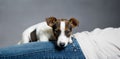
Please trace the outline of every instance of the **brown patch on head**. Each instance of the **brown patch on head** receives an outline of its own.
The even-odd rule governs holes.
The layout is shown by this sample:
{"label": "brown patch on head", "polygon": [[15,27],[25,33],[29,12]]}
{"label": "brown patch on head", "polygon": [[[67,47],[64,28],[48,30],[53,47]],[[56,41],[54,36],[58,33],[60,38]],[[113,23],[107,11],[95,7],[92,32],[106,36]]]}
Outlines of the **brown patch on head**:
{"label": "brown patch on head", "polygon": [[58,39],[58,35],[59,36],[61,32],[60,27],[60,20],[57,20],[56,23],[54,23],[53,27],[52,25],[53,33],[56,39]]}
{"label": "brown patch on head", "polygon": [[66,20],[65,23],[65,34],[67,37],[71,37],[70,36],[72,33],[72,27],[68,20]]}

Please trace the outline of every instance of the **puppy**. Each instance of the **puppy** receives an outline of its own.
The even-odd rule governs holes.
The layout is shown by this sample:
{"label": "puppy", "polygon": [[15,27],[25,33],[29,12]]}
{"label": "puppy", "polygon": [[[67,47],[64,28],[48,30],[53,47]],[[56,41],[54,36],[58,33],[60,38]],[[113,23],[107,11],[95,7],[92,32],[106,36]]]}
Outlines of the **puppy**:
{"label": "puppy", "polygon": [[30,27],[23,32],[22,39],[18,44],[20,44],[32,42],[39,41],[37,42],[41,41],[39,42],[48,41],[55,40],[57,42],[57,46],[62,47],[68,46],[67,45],[68,43],[72,43],[71,37],[72,31],[72,29],[79,25],[79,21],[77,19],[73,18],[69,19],[70,20],[64,19],[58,19],[54,17],[48,17],[47,19],[46,17],[46,22],[39,23]]}

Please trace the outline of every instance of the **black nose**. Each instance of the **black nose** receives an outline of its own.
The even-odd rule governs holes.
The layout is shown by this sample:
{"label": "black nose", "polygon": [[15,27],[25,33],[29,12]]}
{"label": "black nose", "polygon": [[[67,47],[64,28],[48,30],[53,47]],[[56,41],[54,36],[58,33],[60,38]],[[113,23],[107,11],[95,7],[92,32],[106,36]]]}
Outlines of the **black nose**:
{"label": "black nose", "polygon": [[65,45],[65,43],[60,43],[60,47],[64,47]]}

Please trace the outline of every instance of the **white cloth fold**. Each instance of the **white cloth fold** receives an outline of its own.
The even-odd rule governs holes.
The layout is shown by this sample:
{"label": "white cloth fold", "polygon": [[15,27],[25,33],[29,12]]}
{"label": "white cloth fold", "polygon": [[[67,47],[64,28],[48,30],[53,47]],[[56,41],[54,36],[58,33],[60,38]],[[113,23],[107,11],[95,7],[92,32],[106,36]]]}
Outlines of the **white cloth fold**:
{"label": "white cloth fold", "polygon": [[97,28],[90,32],[86,31],[85,31],[78,33],[77,33],[73,35],[77,40],[79,43],[84,54],[86,58],[87,59],[120,59],[120,28],[114,28],[111,27],[103,29]]}

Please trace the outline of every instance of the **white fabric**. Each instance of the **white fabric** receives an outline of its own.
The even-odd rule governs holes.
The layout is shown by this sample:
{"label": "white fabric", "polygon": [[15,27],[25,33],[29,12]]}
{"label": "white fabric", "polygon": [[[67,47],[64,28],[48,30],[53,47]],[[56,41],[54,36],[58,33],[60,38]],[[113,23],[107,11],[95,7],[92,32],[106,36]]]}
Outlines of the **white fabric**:
{"label": "white fabric", "polygon": [[96,29],[90,32],[86,31],[85,31],[78,33],[77,33],[73,35],[77,40],[79,43],[84,54],[86,58],[87,59],[120,59],[120,28],[108,28],[102,29],[96,28]]}

